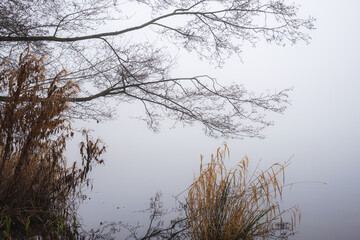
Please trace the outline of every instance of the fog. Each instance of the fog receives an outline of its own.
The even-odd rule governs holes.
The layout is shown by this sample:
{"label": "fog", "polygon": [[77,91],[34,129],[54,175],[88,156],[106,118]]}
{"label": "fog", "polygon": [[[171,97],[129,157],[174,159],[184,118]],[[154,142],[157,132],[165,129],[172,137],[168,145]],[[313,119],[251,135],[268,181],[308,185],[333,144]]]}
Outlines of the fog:
{"label": "fog", "polygon": [[[86,193],[89,198],[80,206],[79,213],[90,227],[105,221],[121,221],[135,224],[145,216],[135,212],[149,207],[149,198],[159,191],[163,193],[165,206],[171,208],[175,203],[174,196],[186,189],[191,183],[199,168],[201,153],[207,160],[225,140],[230,148],[230,157],[229,164],[236,164],[244,155],[248,156],[253,169],[261,159],[260,168],[264,168],[276,162],[283,162],[291,158],[291,163],[286,170],[286,183],[295,183],[292,189],[284,192],[283,205],[290,207],[298,204],[302,213],[301,223],[297,228],[298,233],[290,239],[304,240],[313,239],[321,240],[342,239],[352,240],[359,239],[360,217],[360,188],[359,184],[360,160],[360,78],[360,29],[358,25],[360,21],[360,2],[351,0],[339,1],[329,0],[305,1],[296,1],[302,5],[300,11],[303,16],[311,15],[317,18],[316,29],[310,33],[312,39],[309,45],[303,43],[282,47],[259,42],[255,48],[248,46],[243,47],[242,61],[236,57],[229,58],[222,68],[217,68],[205,61],[200,61],[195,54],[180,52],[178,65],[173,74],[201,75],[207,74],[215,77],[223,84],[234,82],[241,83],[248,89],[257,93],[295,87],[289,96],[292,103],[283,115],[271,114],[267,117],[275,121],[275,125],[264,130],[265,139],[243,139],[239,140],[215,139],[205,136],[200,125],[185,128],[179,123],[175,129],[171,129],[172,123],[164,120],[160,133],[154,133],[146,127],[146,123],[133,118],[143,113],[142,105],[135,104],[120,104],[117,108],[118,117],[111,121],[96,124],[92,122],[75,122],[76,127],[85,126],[94,129],[93,135],[101,138],[106,144],[105,166],[98,166],[91,175],[94,186],[93,191]],[[71,146],[69,153],[75,151]]]}

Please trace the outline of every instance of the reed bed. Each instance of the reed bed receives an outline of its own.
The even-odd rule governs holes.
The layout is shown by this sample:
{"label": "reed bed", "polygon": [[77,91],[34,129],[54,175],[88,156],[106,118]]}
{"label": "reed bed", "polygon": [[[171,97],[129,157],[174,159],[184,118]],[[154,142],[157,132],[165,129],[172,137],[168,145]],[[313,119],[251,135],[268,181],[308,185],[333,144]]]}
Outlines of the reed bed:
{"label": "reed bed", "polygon": [[249,161],[246,156],[233,168],[229,169],[226,167],[225,160],[229,155],[228,145],[224,144],[217,151],[216,155],[212,155],[210,163],[203,165],[203,157],[201,157],[200,173],[198,178],[195,179],[188,192],[187,207],[189,234],[189,238],[195,240],[212,240],[216,239],[229,240],[235,240],[270,239],[274,230],[283,223],[283,216],[288,213],[291,218],[291,230],[293,230],[296,224],[300,219],[300,213],[297,207],[281,211],[278,206],[277,201],[282,199],[282,195],[285,178],[284,173],[285,168],[288,164],[288,161],[283,164],[276,163],[263,172],[257,169],[250,176],[249,171]]}
{"label": "reed bed", "polygon": [[[51,79],[46,78],[46,70],[44,66],[44,57],[38,58],[27,48],[20,57],[18,66],[13,66],[5,61],[0,64],[0,92],[10,97],[6,101],[0,102],[0,229],[5,238],[23,239],[27,236],[43,236],[43,239],[48,238],[55,239],[60,238],[65,239],[66,229],[72,228],[76,229],[75,208],[80,196],[82,188],[90,184],[87,176],[93,165],[103,162],[99,157],[105,150],[100,141],[94,141],[84,130],[85,141],[81,143],[81,164],[77,165],[76,160],[71,167],[67,167],[67,161],[64,155],[67,141],[74,135],[70,122],[65,113],[70,107],[67,100],[78,93],[78,86],[70,81],[62,85],[60,81],[67,74],[64,70]],[[73,231],[69,236],[75,236]]]}

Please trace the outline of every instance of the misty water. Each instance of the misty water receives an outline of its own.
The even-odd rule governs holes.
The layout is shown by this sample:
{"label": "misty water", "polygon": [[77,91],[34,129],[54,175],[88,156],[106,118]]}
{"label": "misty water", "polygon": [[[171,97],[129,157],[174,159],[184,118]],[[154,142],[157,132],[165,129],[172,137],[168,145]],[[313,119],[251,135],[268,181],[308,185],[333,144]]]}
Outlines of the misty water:
{"label": "misty water", "polygon": [[[76,127],[88,127],[94,129],[94,135],[102,138],[108,147],[105,156],[105,166],[99,166],[92,173],[94,187],[92,192],[86,192],[87,198],[78,211],[88,228],[96,227],[102,222],[120,221],[131,224],[146,224],[149,215],[137,212],[149,208],[149,200],[158,190],[163,193],[164,207],[170,209],[175,206],[175,196],[187,188],[192,182],[194,173],[198,173],[201,153],[207,161],[224,140],[228,143],[231,153],[229,164],[235,164],[246,154],[249,158],[251,167],[255,168],[260,159],[260,169],[264,169],[276,162],[283,162],[291,158],[291,163],[286,172],[286,183],[297,183],[290,189],[284,192],[283,207],[291,207],[298,204],[302,212],[301,223],[297,228],[298,233],[290,239],[305,240],[311,239],[324,240],[339,239],[354,240],[359,239],[360,215],[360,189],[359,185],[360,159],[360,107],[360,80],[360,47],[360,33],[356,25],[360,20],[356,9],[360,8],[360,3],[348,0],[339,5],[337,1],[301,1],[303,12],[317,16],[317,30],[312,32],[311,45],[301,44],[293,46],[281,47],[264,44],[258,44],[256,48],[247,47],[243,53],[244,64],[236,57],[229,59],[221,70],[207,63],[197,60],[196,56],[182,53],[177,70],[180,74],[185,69],[188,75],[195,75],[205,73],[215,77],[224,84],[235,81],[243,83],[246,88],[255,92],[279,90],[293,86],[294,90],[289,94],[292,104],[283,115],[268,115],[276,124],[264,131],[265,139],[249,139],[237,140],[215,139],[205,136],[200,125],[183,128],[180,123],[175,129],[171,129],[172,123],[164,120],[160,133],[154,133],[149,130],[144,122],[131,118],[143,114],[142,106],[135,104],[118,106],[116,119],[104,123],[76,122]],[[76,144],[69,149],[68,156],[76,153]]]}

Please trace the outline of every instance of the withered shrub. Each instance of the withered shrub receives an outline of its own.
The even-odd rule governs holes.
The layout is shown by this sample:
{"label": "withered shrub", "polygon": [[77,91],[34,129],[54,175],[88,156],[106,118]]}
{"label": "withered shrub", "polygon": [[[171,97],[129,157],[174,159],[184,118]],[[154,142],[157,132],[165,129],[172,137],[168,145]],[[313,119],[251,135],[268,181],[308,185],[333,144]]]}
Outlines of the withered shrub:
{"label": "withered shrub", "polygon": [[86,140],[81,143],[80,151],[82,160],[80,168],[76,164],[76,160],[70,169],[66,166],[67,161],[64,155],[67,142],[74,134],[69,121],[65,114],[70,107],[67,100],[77,94],[79,89],[77,85],[70,81],[62,85],[60,81],[66,74],[64,70],[51,79],[46,79],[46,70],[44,66],[44,57],[38,58],[32,54],[30,50],[26,49],[19,58],[18,66],[12,67],[5,61],[0,64],[0,94],[9,96],[8,100],[0,102],[0,230],[4,230],[7,223],[11,222],[11,233],[33,230],[32,234],[55,238],[55,232],[59,234],[59,226],[64,231],[63,226],[73,221],[75,216],[75,206],[79,199],[83,187],[89,184],[88,174],[94,164],[104,162],[99,157],[106,149],[99,140],[93,142],[85,130],[84,133]]}

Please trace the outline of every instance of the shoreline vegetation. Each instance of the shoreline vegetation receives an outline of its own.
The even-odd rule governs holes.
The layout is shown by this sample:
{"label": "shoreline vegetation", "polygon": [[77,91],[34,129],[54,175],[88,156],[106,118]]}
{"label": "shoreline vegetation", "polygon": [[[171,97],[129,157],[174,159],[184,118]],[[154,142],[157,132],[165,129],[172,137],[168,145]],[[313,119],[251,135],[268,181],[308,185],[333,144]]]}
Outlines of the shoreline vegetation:
{"label": "shoreline vegetation", "polygon": [[74,133],[69,120],[66,116],[66,112],[69,108],[66,98],[73,96],[79,91],[78,86],[70,80],[63,85],[59,85],[60,80],[66,76],[66,72],[62,71],[52,79],[47,79],[44,64],[44,57],[38,58],[27,48],[20,56],[18,66],[14,67],[5,61],[1,63],[0,91],[8,93],[12,100],[1,104],[0,125],[0,224],[1,234],[6,238],[21,239],[25,236],[40,236],[44,239],[48,238],[55,239],[59,233],[66,235],[69,231],[76,233],[77,222],[75,216],[76,207],[79,202],[79,197],[83,188],[91,185],[87,175],[96,164],[104,163],[100,156],[106,150],[100,140],[93,141],[86,130],[82,131],[85,139],[80,145],[81,163],[75,162],[71,167],[67,167],[67,161],[64,155],[67,141],[73,137]]}
{"label": "shoreline vegetation", "polygon": [[[248,168],[249,159],[245,156],[234,168],[227,168],[225,161],[229,155],[229,147],[224,143],[211,158],[210,163],[203,163],[202,156],[199,176],[195,178],[193,184],[184,191],[185,201],[177,210],[180,214],[166,226],[159,224],[167,212],[162,209],[160,193],[150,200],[150,222],[142,236],[137,233],[138,226],[110,223],[95,231],[85,232],[77,218],[76,210],[81,202],[82,189],[92,186],[87,174],[97,165],[105,163],[101,156],[106,150],[100,139],[94,140],[86,130],[81,131],[85,139],[80,145],[80,161],[74,163],[71,167],[67,167],[67,160],[64,156],[67,141],[71,139],[75,133],[67,116],[70,106],[66,99],[76,96],[80,88],[71,81],[61,84],[66,72],[62,71],[52,79],[47,79],[44,64],[44,57],[38,58],[27,48],[19,58],[19,66],[13,66],[5,61],[1,63],[0,91],[8,94],[13,101],[1,102],[0,127],[0,239],[115,239],[111,231],[115,233],[125,228],[130,232],[127,239],[179,239],[204,240],[221,239],[228,240],[237,239],[241,240],[260,239],[286,239],[294,233],[294,228],[300,220],[300,213],[297,207],[281,211],[277,201],[282,199],[284,180],[284,172],[289,163],[274,164],[264,171],[257,169],[250,175]],[[103,233],[104,228],[111,228],[110,233]],[[285,215],[290,216],[290,223],[286,220]]]}

